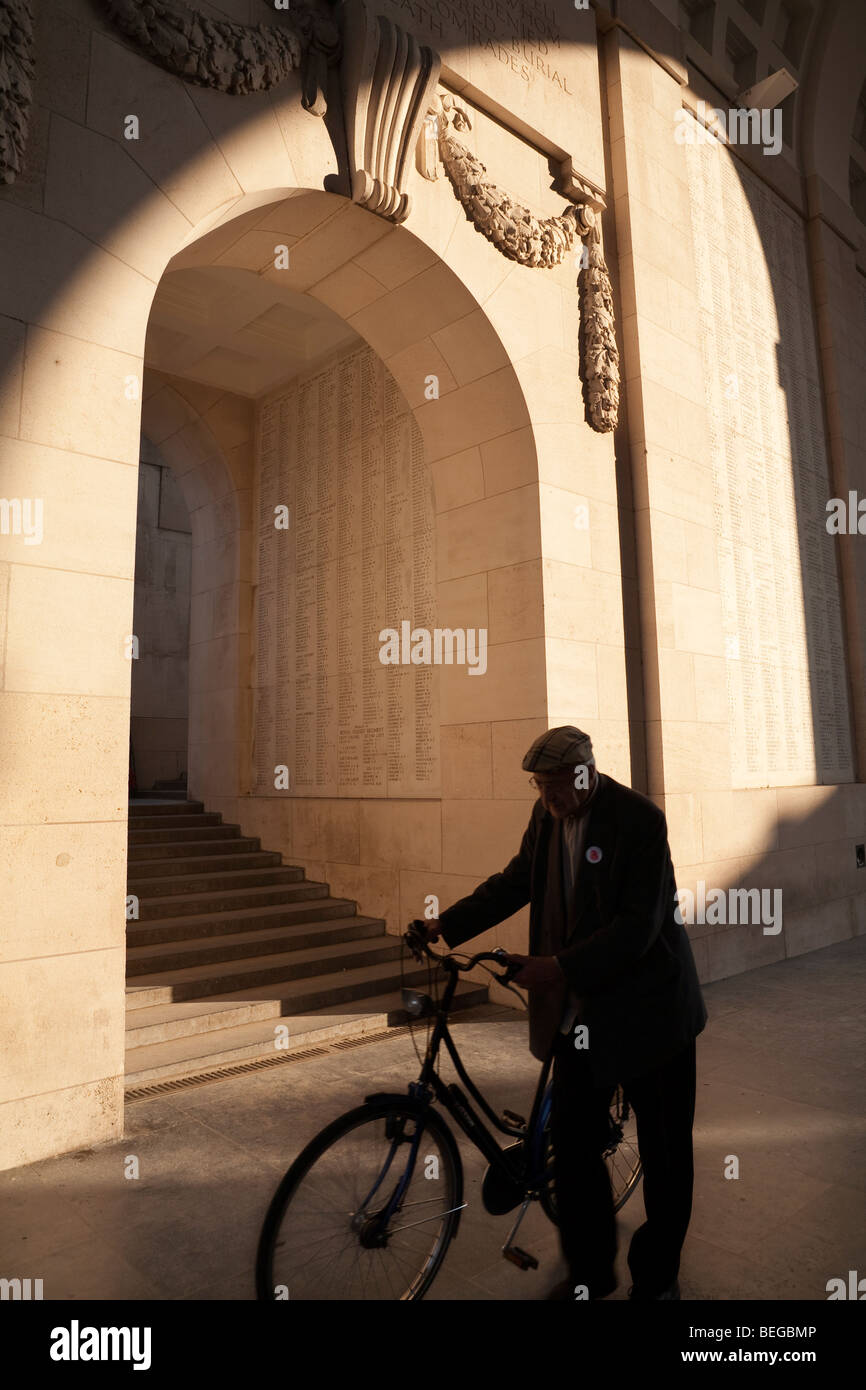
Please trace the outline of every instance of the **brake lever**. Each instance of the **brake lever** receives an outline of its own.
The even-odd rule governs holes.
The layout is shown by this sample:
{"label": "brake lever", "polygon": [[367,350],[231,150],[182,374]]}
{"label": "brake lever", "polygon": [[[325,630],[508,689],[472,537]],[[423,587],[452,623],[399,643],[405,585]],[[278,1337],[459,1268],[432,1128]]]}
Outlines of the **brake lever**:
{"label": "brake lever", "polygon": [[410,926],[404,935],[404,939],[414,959],[419,963],[423,963],[427,958],[427,952],[425,948],[428,944],[414,928]]}
{"label": "brake lever", "polygon": [[522,964],[508,963],[506,958],[508,954],[503,948],[494,948],[491,954],[498,958],[500,964],[505,965],[505,972],[501,975],[494,975],[494,977],[500,984],[509,984],[522,969]]}

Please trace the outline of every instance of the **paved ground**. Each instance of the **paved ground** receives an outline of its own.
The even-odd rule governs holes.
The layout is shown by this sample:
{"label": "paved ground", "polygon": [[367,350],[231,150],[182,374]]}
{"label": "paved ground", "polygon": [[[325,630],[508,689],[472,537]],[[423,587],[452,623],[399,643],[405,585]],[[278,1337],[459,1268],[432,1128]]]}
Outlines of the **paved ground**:
{"label": "paved ground", "polygon": [[[826,1299],[827,1279],[866,1269],[866,1120],[864,1116],[866,938],[860,938],[705,987],[710,1023],[698,1043],[695,1206],[680,1282],[685,1299]],[[418,1066],[406,1035],[129,1105],[124,1142],[0,1174],[0,1276],[43,1278],[45,1299],[247,1299],[253,1297],[252,1272],[258,1230],[273,1188],[291,1159],[315,1132],[375,1088],[402,1088]],[[498,1253],[512,1219],[487,1216],[478,1195],[485,1162],[461,1139],[469,1206],[429,1298],[464,1300],[540,1299],[565,1273],[554,1230],[537,1207],[526,1217],[518,1242],[539,1257],[540,1269],[521,1273]],[[461,1054],[492,1104],[526,1112],[538,1069],[527,1049],[524,1017],[488,1007],[455,1025]],[[625,1299],[629,1280],[624,1256],[630,1234],[643,1218],[641,1189],[621,1211],[620,1287],[612,1297]],[[140,1179],[124,1179],[124,1159],[132,1153],[140,1160]],[[739,1180],[723,1179],[728,1154],[740,1158]]]}

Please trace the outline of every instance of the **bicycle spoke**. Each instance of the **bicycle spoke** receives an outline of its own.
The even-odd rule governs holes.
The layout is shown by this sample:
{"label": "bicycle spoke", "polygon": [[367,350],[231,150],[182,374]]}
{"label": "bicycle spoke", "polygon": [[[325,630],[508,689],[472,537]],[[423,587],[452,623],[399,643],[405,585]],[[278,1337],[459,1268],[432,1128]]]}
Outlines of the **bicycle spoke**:
{"label": "bicycle spoke", "polygon": [[[455,1202],[453,1162],[431,1124],[395,1107],[352,1123],[306,1163],[289,1189],[270,1237],[268,1281],[286,1285],[300,1301],[321,1299],[404,1300],[419,1297],[446,1250],[456,1215],[465,1204]],[[424,1155],[432,1148],[444,1167],[446,1182],[433,1196],[418,1196],[425,1186],[418,1150],[422,1134],[425,1142]],[[388,1219],[397,1223],[382,1231],[382,1242],[363,1243],[377,1229],[368,1223],[382,1217],[401,1188],[403,1195]],[[390,1135],[404,1136],[397,1144]]]}
{"label": "bicycle spoke", "polygon": [[[399,1227],[389,1230],[389,1235],[397,1234],[409,1229],[422,1225],[425,1221],[440,1219],[440,1217],[450,1214],[448,1211],[440,1214],[435,1214],[403,1227]],[[469,1204],[464,1202],[460,1207],[449,1209],[453,1211],[461,1210]]]}

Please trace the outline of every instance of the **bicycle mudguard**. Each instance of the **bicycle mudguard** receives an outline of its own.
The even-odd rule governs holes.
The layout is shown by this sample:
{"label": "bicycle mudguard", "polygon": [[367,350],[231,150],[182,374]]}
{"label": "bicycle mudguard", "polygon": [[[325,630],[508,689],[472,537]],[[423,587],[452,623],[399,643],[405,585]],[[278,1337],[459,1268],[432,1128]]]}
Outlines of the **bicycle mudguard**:
{"label": "bicycle mudguard", "polygon": [[411,1109],[422,1109],[427,1108],[430,1102],[406,1094],[406,1092],[394,1093],[381,1092],[365,1096],[364,1100],[365,1104],[377,1104],[381,1102],[396,1103]]}
{"label": "bicycle mudguard", "polygon": [[364,1097],[366,1105],[374,1105],[384,1103],[396,1105],[406,1110],[421,1115],[429,1111],[434,1122],[441,1132],[442,1142],[450,1147],[455,1169],[457,1206],[452,1239],[456,1239],[459,1233],[462,1211],[464,1184],[462,1159],[452,1131],[441,1114],[432,1108],[432,1094],[426,1099],[404,1093],[377,1092]]}

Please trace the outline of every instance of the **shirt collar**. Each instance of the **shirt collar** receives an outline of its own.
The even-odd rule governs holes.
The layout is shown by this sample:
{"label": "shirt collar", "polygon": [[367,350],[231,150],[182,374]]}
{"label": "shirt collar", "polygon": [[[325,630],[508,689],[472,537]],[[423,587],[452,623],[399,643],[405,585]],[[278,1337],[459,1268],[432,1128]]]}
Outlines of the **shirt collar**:
{"label": "shirt collar", "polygon": [[594,785],[589,795],[577,811],[564,818],[563,825],[575,826],[585,819],[601,785],[601,775],[596,769],[596,775]]}

